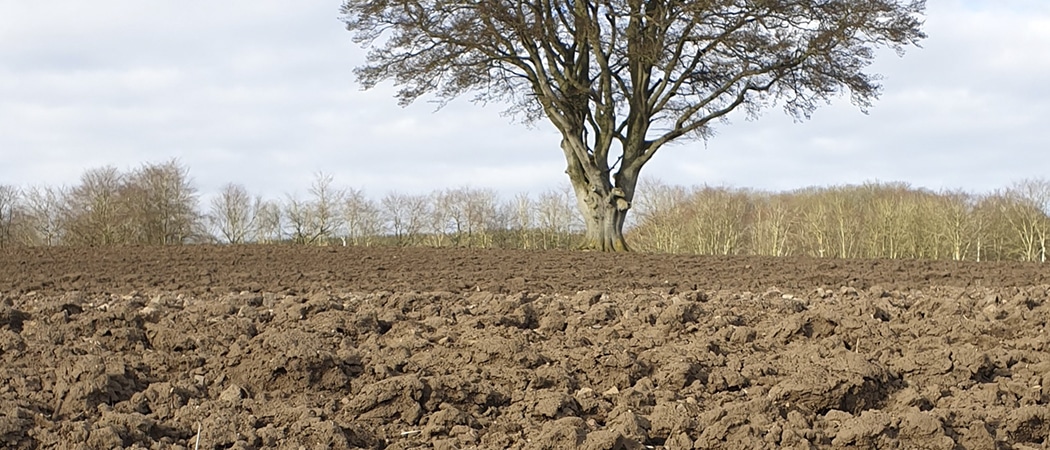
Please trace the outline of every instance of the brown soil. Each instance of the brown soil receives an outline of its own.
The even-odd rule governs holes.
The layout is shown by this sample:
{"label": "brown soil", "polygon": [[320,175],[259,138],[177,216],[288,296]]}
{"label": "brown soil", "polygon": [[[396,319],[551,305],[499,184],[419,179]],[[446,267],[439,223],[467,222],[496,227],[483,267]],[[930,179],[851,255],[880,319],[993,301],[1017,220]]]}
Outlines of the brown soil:
{"label": "brown soil", "polygon": [[0,250],[0,448],[156,448],[201,449],[312,448],[438,449],[849,448],[1050,449],[1050,301],[1050,269],[1024,264],[697,257],[552,252],[274,247],[218,247]]}

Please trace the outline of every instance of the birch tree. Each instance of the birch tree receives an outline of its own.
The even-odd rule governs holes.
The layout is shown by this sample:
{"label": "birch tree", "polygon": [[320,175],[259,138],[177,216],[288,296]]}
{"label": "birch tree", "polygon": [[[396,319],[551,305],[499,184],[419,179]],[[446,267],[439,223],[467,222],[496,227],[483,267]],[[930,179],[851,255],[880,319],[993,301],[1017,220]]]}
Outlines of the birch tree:
{"label": "birch tree", "polygon": [[1005,194],[1010,201],[1003,206],[1003,216],[1009,223],[1015,234],[1017,244],[1015,250],[1023,261],[1034,261],[1045,262],[1047,257],[1047,241],[1050,237],[1050,218],[1047,214],[1050,209],[1050,181],[1043,179],[1028,179],[1015,183]]}
{"label": "birch tree", "polygon": [[283,231],[285,222],[285,218],[282,212],[282,206],[277,202],[272,200],[262,201],[258,209],[256,221],[253,228],[253,240],[257,242],[270,244],[275,243],[279,243],[285,240],[286,236]]}
{"label": "birch tree", "polygon": [[513,212],[512,217],[512,228],[517,235],[517,239],[519,247],[526,250],[534,248],[533,245],[532,235],[536,220],[534,213],[535,207],[535,202],[531,197],[524,193],[520,193],[515,196],[512,208]]}
{"label": "birch tree", "polygon": [[224,185],[218,196],[212,199],[208,216],[208,221],[213,229],[223,241],[233,244],[243,244],[252,238],[252,232],[255,226],[262,200],[260,196],[252,197],[244,186],[239,184],[230,183]]}
{"label": "birch tree", "polygon": [[398,246],[407,246],[412,245],[420,241],[432,206],[428,196],[407,194],[396,192],[390,192],[380,200],[380,214],[387,228],[392,234]]}
{"label": "birch tree", "polygon": [[8,185],[0,185],[0,248],[12,245],[15,235],[15,219],[18,214],[18,205],[20,198],[20,190],[14,186]]}
{"label": "birch tree", "polygon": [[21,241],[29,245],[36,245],[53,246],[61,243],[64,230],[63,215],[65,208],[66,194],[62,189],[49,186],[34,186],[24,190],[24,208],[20,222]]}
{"label": "birch tree", "polygon": [[576,218],[569,196],[569,192],[550,189],[541,193],[538,198],[537,211],[537,223],[541,237],[541,244],[543,249],[564,248],[566,244],[565,240],[575,231]]}
{"label": "birch tree", "polygon": [[339,234],[343,225],[344,216],[341,210],[345,199],[345,191],[333,186],[333,176],[318,172],[308,192],[310,196],[308,200],[299,199],[296,195],[289,195],[286,202],[284,213],[292,240],[296,243],[326,245]]}
{"label": "birch tree", "polygon": [[771,256],[786,256],[789,252],[788,242],[791,236],[795,231],[797,213],[790,205],[785,196],[766,193],[757,194],[755,200],[754,221],[749,228],[751,235],[751,246],[753,254]]}
{"label": "birch tree", "polygon": [[363,191],[351,188],[345,192],[343,209],[343,220],[347,234],[346,239],[350,245],[359,246],[369,246],[374,244],[376,239],[383,233],[383,223],[379,209],[372,200],[367,197]]}

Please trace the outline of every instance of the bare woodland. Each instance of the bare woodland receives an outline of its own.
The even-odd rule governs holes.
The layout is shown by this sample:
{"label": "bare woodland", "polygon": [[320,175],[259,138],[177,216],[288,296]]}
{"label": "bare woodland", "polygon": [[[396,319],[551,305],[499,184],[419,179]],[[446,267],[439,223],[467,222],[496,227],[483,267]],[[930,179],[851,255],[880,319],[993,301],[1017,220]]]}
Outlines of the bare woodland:
{"label": "bare woodland", "polygon": [[[318,172],[308,189],[268,200],[249,192],[243,185],[229,183],[203,201],[189,176],[189,169],[174,160],[122,171],[110,166],[87,170],[72,187],[0,185],[0,246],[244,244],[270,244],[557,249],[581,248],[585,227],[570,187],[504,198],[492,190],[466,187],[416,194],[393,192],[374,197],[361,190],[337,184],[332,176]],[[635,221],[627,225],[627,238],[633,249],[650,252],[726,255],[807,256],[829,258],[882,258],[1046,261],[1050,227],[1050,180],[1030,178],[993,192],[977,194],[957,190],[936,192],[899,183],[870,183],[775,192],[716,186],[683,187],[643,180],[643,195],[637,199]]]}
{"label": "bare woodland", "polygon": [[899,258],[920,259],[1045,261],[1050,205],[1050,181],[1038,179],[1020,181],[1007,188],[984,194],[975,194],[959,191],[934,192],[900,183],[880,183],[805,189],[779,193],[709,186],[688,189],[656,183],[648,188],[650,193],[639,206],[640,222],[630,231],[634,242],[639,248],[657,252],[733,255],[804,256],[840,258]]}

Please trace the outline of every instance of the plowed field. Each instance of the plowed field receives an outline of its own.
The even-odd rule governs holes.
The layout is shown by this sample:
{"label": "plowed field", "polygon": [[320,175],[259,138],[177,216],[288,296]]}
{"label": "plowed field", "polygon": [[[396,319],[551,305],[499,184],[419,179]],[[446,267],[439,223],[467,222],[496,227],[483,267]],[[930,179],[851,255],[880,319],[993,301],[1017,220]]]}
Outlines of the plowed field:
{"label": "plowed field", "polygon": [[273,448],[466,449],[821,448],[1050,449],[1050,267],[1037,264],[835,260],[430,249],[308,248],[287,246],[193,247],[0,249],[0,447],[16,449],[254,449]]}

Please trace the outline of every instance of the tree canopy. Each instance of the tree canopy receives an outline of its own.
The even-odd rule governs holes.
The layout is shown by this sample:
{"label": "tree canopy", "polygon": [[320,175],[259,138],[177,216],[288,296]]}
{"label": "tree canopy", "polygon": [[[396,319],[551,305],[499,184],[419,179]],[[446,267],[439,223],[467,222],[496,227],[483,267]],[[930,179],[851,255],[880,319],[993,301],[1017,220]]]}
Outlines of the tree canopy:
{"label": "tree canopy", "polygon": [[587,246],[603,250],[626,250],[622,229],[642,168],[665,144],[683,137],[709,137],[713,125],[737,109],[752,115],[777,103],[797,118],[807,118],[818,105],[845,93],[862,109],[880,94],[877,76],[865,72],[880,47],[901,51],[925,37],[921,29],[924,0],[397,0],[344,0],[343,19],[356,40],[370,47],[366,63],[355,70],[359,80],[367,89],[390,79],[399,87],[397,98],[405,105],[427,94],[444,101],[469,93],[478,101],[502,100],[527,119],[547,118],[560,133],[569,176],[588,227]]}

